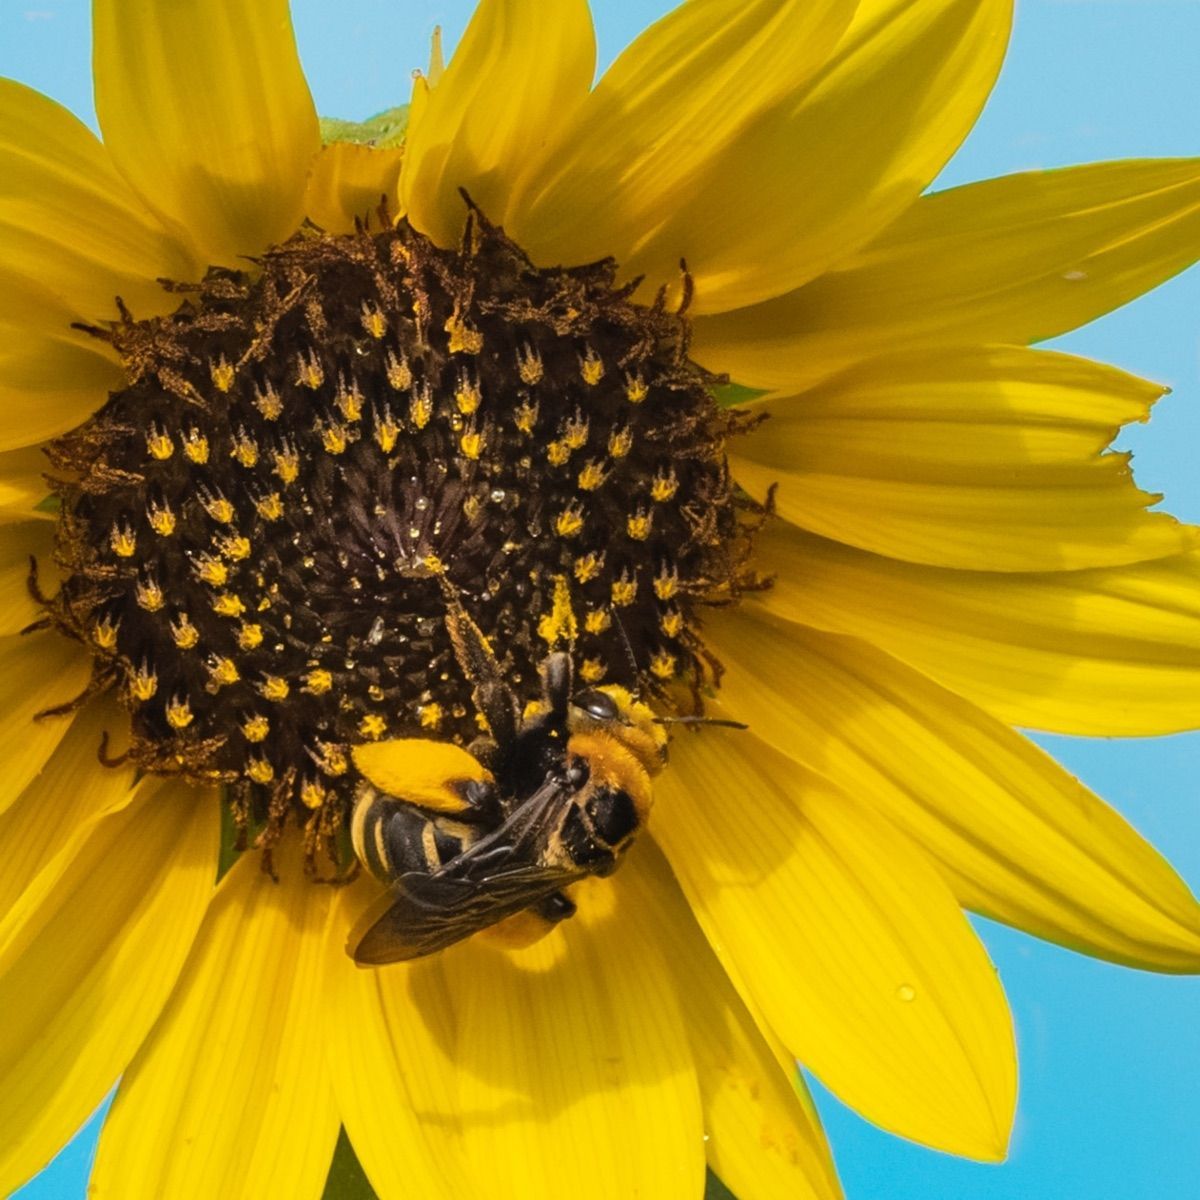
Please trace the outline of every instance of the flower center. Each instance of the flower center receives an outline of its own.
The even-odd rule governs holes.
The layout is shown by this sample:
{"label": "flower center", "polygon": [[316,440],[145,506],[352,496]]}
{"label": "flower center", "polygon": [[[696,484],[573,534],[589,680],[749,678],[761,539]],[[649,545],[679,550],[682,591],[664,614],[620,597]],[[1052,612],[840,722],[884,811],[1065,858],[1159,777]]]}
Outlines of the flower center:
{"label": "flower center", "polygon": [[228,784],[239,825],[267,824],[267,845],[292,818],[330,848],[354,794],[351,746],[383,737],[423,736],[468,743],[480,728],[445,626],[447,594],[455,594],[494,647],[513,691],[526,700],[538,696],[538,666],[552,647],[570,648],[582,681],[620,683],[666,702],[682,680],[697,698],[714,673],[697,634],[696,605],[735,596],[749,549],[753,506],[734,495],[724,447],[739,420],[713,402],[713,378],[688,360],[685,316],[633,303],[610,261],[573,269],[537,270],[505,236],[474,213],[460,251],[441,250],[406,225],[338,237],[305,233],[268,252],[252,273],[212,269],[172,316],[139,322],[129,315],[105,334],[122,358],[129,382],[90,421],[51,446],[61,504],[56,553],[65,581],[48,607],[59,628],[87,644],[95,657],[97,686],[116,686],[132,717],[133,757],[144,769]]}

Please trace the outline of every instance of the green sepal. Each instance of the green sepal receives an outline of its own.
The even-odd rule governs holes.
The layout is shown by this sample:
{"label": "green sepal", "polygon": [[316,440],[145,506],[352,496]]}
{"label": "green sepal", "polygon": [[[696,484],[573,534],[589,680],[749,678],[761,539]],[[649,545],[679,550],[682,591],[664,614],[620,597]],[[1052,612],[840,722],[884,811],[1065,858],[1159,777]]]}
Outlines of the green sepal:
{"label": "green sepal", "polygon": [[61,508],[61,500],[58,495],[53,493],[47,495],[34,506],[34,511],[52,514],[57,514]]}
{"label": "green sepal", "polygon": [[767,393],[762,389],[756,389],[733,383],[718,385],[712,392],[719,407],[729,407],[747,403]]}
{"label": "green sepal", "polygon": [[339,1132],[339,1136],[322,1195],[322,1200],[377,1200],[377,1196],[366,1177],[343,1127]]}
{"label": "green sepal", "polygon": [[320,117],[320,129],[323,143],[346,142],[369,145],[380,148],[392,148],[403,144],[408,122],[409,105],[400,105],[381,112],[362,122],[354,122],[333,118]]}

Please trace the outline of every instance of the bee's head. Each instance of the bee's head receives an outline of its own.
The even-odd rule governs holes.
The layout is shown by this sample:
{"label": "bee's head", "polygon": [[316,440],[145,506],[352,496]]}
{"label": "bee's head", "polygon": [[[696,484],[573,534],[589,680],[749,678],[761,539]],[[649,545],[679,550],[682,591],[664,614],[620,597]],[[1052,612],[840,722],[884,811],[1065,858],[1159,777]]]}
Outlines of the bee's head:
{"label": "bee's head", "polygon": [[648,705],[637,699],[625,688],[619,685],[605,686],[576,693],[571,700],[570,727],[572,732],[603,731],[624,746],[638,761],[650,775],[658,773],[666,761],[667,738],[663,728]]}

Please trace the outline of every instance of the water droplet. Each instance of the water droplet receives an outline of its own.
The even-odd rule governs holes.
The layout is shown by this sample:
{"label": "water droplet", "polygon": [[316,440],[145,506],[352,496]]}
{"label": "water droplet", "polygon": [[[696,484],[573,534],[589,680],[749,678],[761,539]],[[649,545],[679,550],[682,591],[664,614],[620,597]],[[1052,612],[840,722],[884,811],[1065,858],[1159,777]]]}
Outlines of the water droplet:
{"label": "water droplet", "polygon": [[414,506],[417,511],[425,511],[429,506],[429,501],[427,497],[422,496],[415,499]]}
{"label": "water droplet", "polygon": [[504,489],[496,488],[491,491],[490,496],[491,500],[496,503],[502,502],[506,498],[506,493]]}
{"label": "water droplet", "polygon": [[896,996],[901,1002],[908,1003],[916,999],[916,991],[914,987],[908,984],[902,984],[896,988]]}

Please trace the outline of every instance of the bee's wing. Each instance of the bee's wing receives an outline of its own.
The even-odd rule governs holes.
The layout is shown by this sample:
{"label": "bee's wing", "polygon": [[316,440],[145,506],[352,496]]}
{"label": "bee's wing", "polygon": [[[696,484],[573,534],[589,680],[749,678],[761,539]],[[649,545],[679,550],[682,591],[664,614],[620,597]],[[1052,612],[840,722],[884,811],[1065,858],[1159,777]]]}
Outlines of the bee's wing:
{"label": "bee's wing", "polygon": [[438,951],[527,908],[587,874],[574,866],[550,865],[537,861],[543,833],[574,794],[568,786],[548,782],[495,830],[431,875],[412,871],[399,877],[391,891],[370,907],[349,935],[348,950],[359,965],[377,965],[416,958]]}

